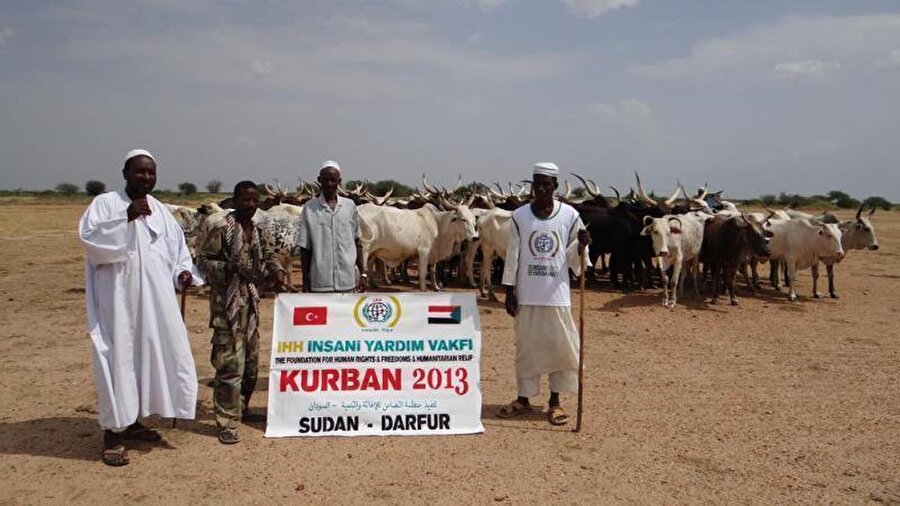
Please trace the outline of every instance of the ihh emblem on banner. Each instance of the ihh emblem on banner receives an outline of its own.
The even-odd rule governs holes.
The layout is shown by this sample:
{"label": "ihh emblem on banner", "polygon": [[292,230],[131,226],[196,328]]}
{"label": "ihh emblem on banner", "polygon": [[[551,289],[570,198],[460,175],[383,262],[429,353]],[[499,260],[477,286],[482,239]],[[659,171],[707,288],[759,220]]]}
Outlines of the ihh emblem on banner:
{"label": "ihh emblem on banner", "polygon": [[385,297],[381,296],[364,296],[359,298],[354,307],[354,319],[359,327],[365,331],[392,331],[399,321],[402,311],[401,305],[399,301],[396,297],[392,296]]}

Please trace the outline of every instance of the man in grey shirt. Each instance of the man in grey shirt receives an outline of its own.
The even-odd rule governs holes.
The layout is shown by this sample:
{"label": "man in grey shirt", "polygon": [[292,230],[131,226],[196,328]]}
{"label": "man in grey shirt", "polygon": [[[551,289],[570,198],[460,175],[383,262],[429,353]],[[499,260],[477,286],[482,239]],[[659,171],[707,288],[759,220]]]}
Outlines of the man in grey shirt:
{"label": "man in grey shirt", "polygon": [[[361,247],[358,236],[358,217],[356,205],[352,200],[339,196],[337,190],[341,182],[341,173],[339,163],[330,160],[325,162],[319,172],[318,181],[321,188],[321,195],[305,204],[298,239],[298,245],[301,249],[302,287],[303,292],[348,292],[356,288],[360,291],[365,291],[367,279],[365,268],[361,263]],[[355,277],[354,266],[358,268],[361,275],[357,284]]]}

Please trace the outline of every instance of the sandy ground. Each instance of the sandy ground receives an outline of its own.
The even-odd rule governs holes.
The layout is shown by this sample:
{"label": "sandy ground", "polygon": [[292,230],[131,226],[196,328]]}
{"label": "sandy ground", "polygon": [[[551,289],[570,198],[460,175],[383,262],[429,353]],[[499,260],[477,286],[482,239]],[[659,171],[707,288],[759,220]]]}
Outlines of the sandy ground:
{"label": "sandy ground", "polygon": [[[82,206],[5,204],[0,206],[0,409],[0,503],[106,503],[111,501],[265,503],[301,502],[528,503],[852,503],[900,501],[900,296],[900,213],[880,212],[873,217],[882,248],[876,252],[853,251],[837,270],[839,300],[811,300],[808,272],[799,279],[800,303],[791,303],[766,287],[755,297],[742,290],[741,306],[710,306],[687,297],[675,311],[662,308],[660,290],[624,295],[601,288],[587,293],[586,400],[583,432],[549,426],[542,414],[519,420],[498,420],[494,410],[514,397],[512,321],[498,303],[482,303],[484,434],[471,436],[370,438],[264,439],[261,424],[242,428],[243,443],[229,448],[217,443],[212,415],[206,299],[190,296],[186,315],[200,381],[197,421],[181,421],[173,431],[166,420],[149,420],[163,432],[167,444],[135,446],[129,467],[109,468],[99,461],[100,440],[84,312],[83,253],[74,231]],[[264,300],[262,363],[269,361],[272,298]],[[258,392],[253,405],[264,407],[266,392]],[[574,395],[562,399],[574,412]],[[264,365],[259,389],[266,389]]]}

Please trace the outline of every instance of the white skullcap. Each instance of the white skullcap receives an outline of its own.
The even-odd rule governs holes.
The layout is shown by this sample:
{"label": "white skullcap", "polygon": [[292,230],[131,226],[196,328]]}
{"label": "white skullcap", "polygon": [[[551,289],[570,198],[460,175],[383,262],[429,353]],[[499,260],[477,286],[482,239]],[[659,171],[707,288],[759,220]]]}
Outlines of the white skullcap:
{"label": "white skullcap", "polygon": [[551,162],[542,162],[534,164],[533,174],[536,175],[540,174],[552,177],[557,177],[559,172],[557,165]]}
{"label": "white skullcap", "polygon": [[132,149],[126,153],[125,158],[125,164],[131,159],[137,156],[145,156],[156,162],[152,154],[148,151],[144,149]]}
{"label": "white skullcap", "polygon": [[330,160],[326,160],[322,165],[320,169],[320,171],[325,169],[326,168],[333,168],[337,170],[340,174],[341,170],[340,166],[337,161]]}

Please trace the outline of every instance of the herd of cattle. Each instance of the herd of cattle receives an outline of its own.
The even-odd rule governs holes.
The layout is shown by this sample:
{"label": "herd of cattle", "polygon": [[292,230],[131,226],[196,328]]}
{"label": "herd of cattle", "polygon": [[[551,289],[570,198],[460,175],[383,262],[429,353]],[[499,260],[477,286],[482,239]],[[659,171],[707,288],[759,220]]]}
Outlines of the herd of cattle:
{"label": "herd of cattle", "polygon": [[[757,264],[768,261],[771,286],[778,291],[782,290],[781,267],[791,302],[797,300],[794,281],[799,270],[812,270],[813,296],[818,298],[818,264],[823,263],[827,270],[829,296],[836,298],[832,269],[850,249],[879,249],[871,219],[874,207],[865,215],[861,206],[853,220],[841,221],[827,211],[815,216],[790,209],[761,212],[742,212],[737,205],[703,189],[690,196],[679,183],[670,197],[656,200],[647,195],[637,173],[636,188],[625,197],[604,197],[594,182],[575,175],[584,186],[584,197],[575,199],[568,180],[558,198],[577,209],[591,236],[588,280],[607,274],[614,289],[652,288],[658,281],[663,288],[663,305],[674,307],[688,277],[698,298],[703,287],[710,286],[712,304],[727,290],[732,305],[738,305],[734,281],[739,270],[750,292],[760,288]],[[362,185],[340,193],[358,204],[360,237],[364,264],[371,269],[379,266],[381,283],[390,283],[392,271],[406,280],[408,262],[416,261],[419,289],[425,291],[429,272],[434,290],[440,289],[450,273],[494,299],[494,266],[504,259],[513,210],[530,202],[529,182],[495,188],[476,184],[463,188],[460,182],[452,190],[434,188],[423,175],[423,188],[405,199],[391,198],[392,189],[381,196],[373,195]],[[266,185],[267,198],[259,205],[266,232],[278,258],[288,272],[299,255],[295,242],[304,203],[316,195],[315,183],[302,183],[297,192],[289,194],[283,187]],[[208,231],[224,220],[230,200],[193,207],[167,205],[185,232],[191,253],[195,256]],[[475,265],[480,256],[480,283],[475,284]],[[289,280],[285,290],[297,290]]]}

